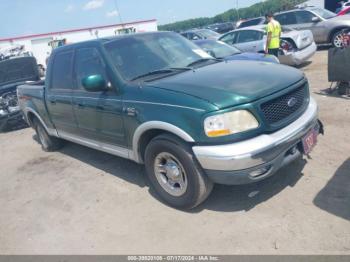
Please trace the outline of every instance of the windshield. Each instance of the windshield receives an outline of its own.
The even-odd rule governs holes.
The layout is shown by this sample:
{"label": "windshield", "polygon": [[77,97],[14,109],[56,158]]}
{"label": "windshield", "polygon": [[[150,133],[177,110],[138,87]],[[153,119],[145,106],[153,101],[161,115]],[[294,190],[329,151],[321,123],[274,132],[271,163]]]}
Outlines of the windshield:
{"label": "windshield", "polygon": [[196,42],[196,44],[206,51],[209,52],[217,58],[222,58],[233,55],[241,53],[242,52],[238,49],[232,46],[230,46],[220,41],[205,41],[201,42]]}
{"label": "windshield", "polygon": [[202,30],[198,31],[197,33],[206,38],[212,38],[219,37],[221,35],[211,30],[205,29]]}
{"label": "windshield", "polygon": [[193,43],[180,35],[175,33],[164,32],[164,33],[143,34],[124,37],[112,41],[105,44],[105,47],[111,58],[114,64],[124,79],[130,80],[154,71],[175,68],[183,68],[196,61],[203,59],[213,59],[212,57]]}
{"label": "windshield", "polygon": [[320,8],[314,8],[310,10],[312,11],[318,15],[325,19],[329,19],[337,16],[336,15],[336,14],[328,10]]}

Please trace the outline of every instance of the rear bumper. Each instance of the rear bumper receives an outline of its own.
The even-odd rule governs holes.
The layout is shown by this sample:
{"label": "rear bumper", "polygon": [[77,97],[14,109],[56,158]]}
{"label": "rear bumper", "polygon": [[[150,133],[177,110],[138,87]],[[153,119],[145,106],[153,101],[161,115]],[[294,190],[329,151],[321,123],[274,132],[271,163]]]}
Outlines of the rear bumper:
{"label": "rear bumper", "polygon": [[295,121],[286,127],[272,134],[264,134],[248,140],[232,144],[213,146],[194,146],[193,151],[197,159],[207,175],[216,183],[225,184],[245,184],[258,181],[272,175],[283,166],[288,164],[301,156],[301,149],[299,146],[302,138],[313,128],[317,129],[320,128],[317,113],[317,104],[312,98],[308,107],[304,114]]}
{"label": "rear bumper", "polygon": [[285,55],[280,55],[279,58],[281,64],[291,65],[292,66],[299,65],[305,62],[315,54],[317,50],[317,47],[315,43],[314,42],[309,46],[307,47],[302,50]]}

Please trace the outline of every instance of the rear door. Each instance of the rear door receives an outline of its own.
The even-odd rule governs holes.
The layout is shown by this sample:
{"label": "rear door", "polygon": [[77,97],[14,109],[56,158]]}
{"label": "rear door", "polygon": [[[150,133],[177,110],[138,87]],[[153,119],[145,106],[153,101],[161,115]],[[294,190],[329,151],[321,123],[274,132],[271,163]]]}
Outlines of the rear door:
{"label": "rear door", "polygon": [[255,30],[241,30],[243,31],[239,31],[237,41],[235,45],[236,47],[245,52],[257,52],[264,51],[264,36],[263,32]]}
{"label": "rear door", "polygon": [[73,81],[72,74],[73,64],[73,60],[74,50],[67,50],[69,51],[64,51],[54,54],[52,65],[51,78],[47,80],[51,82],[48,83],[48,89],[46,93],[46,99],[48,111],[52,121],[56,128],[59,133],[66,133],[73,134],[77,133],[77,124],[74,116],[72,104],[72,95]]}
{"label": "rear door", "polygon": [[[73,95],[74,112],[77,120],[80,136],[89,139],[99,142],[121,146],[126,146],[126,142],[122,116],[122,103],[121,96],[112,88],[112,84],[108,75],[104,61],[97,47],[88,47],[86,48],[80,48],[76,50],[75,63],[74,67],[76,88]],[[82,85],[82,80],[86,77],[93,75],[102,75],[111,88],[111,91],[91,92],[86,91]]]}

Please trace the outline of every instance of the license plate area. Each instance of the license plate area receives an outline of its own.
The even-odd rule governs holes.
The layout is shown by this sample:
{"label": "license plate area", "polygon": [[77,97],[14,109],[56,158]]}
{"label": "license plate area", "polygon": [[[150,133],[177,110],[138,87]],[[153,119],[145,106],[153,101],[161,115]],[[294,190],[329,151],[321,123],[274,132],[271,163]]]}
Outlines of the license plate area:
{"label": "license plate area", "polygon": [[302,145],[303,153],[306,155],[310,154],[310,153],[313,149],[317,143],[317,138],[319,134],[319,129],[317,126],[313,128],[302,138]]}

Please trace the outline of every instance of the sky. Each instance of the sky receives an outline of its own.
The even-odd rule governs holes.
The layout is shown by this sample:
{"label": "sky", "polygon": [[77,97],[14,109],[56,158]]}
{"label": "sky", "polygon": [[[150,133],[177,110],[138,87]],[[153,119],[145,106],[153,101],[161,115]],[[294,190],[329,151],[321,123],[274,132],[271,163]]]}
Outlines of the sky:
{"label": "sky", "polygon": [[237,3],[239,7],[248,6],[260,0],[156,0],[50,0],[0,0],[0,38],[12,37],[25,35],[51,32],[78,28],[104,25],[125,22],[131,22],[140,20],[157,19],[159,25],[186,19],[199,17],[212,16],[236,7]]}

